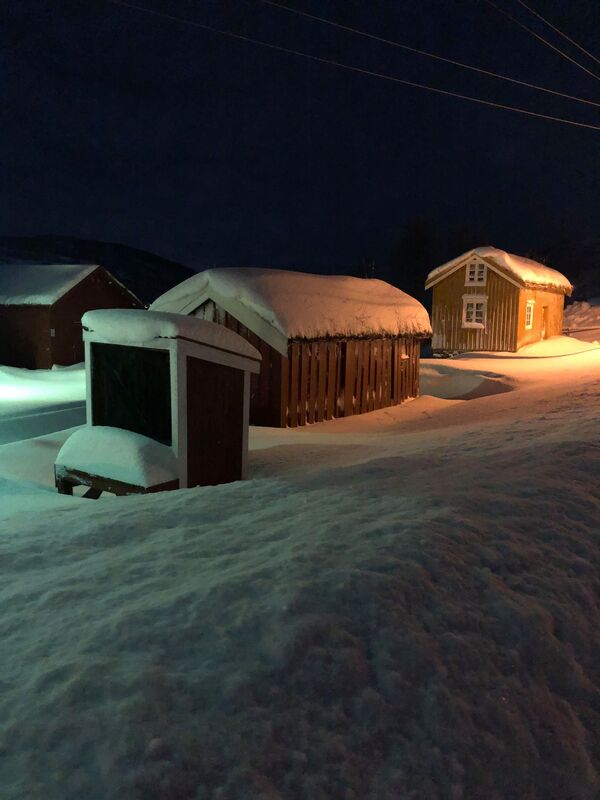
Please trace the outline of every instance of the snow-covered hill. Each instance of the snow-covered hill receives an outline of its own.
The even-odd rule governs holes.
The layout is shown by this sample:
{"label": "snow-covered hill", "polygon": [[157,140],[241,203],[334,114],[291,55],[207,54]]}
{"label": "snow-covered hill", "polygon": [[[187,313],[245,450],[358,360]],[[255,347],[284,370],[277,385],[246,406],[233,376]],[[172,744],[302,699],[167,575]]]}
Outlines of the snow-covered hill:
{"label": "snow-covered hill", "polygon": [[[250,481],[141,498],[60,498],[51,488],[51,464],[66,433],[0,447],[0,608],[0,714],[0,783],[5,800],[135,799],[140,800],[314,800],[480,800],[592,800],[600,787],[600,439],[600,348],[559,338],[510,357],[477,357],[425,362],[424,389],[433,393],[396,408],[293,430],[251,430]],[[505,387],[491,394],[489,382]]]}

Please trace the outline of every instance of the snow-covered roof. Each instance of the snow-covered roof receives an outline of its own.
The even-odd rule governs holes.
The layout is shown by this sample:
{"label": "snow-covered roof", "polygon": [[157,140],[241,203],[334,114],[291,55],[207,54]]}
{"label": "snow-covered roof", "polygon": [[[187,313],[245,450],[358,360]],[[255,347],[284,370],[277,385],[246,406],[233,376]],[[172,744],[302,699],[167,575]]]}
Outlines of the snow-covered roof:
{"label": "snow-covered roof", "polygon": [[430,288],[444,278],[471,257],[479,257],[498,272],[514,280],[524,287],[552,289],[570,295],[573,287],[568,279],[558,271],[530,259],[509,253],[491,246],[485,246],[472,249],[445,263],[433,270],[428,274],[425,286]]}
{"label": "snow-covered roof", "polygon": [[312,339],[340,336],[399,335],[429,335],[431,331],[429,316],[422,304],[399,289],[381,280],[335,275],[324,276],[283,270],[244,268],[210,269],[193,276],[164,294],[152,304],[151,309],[191,314],[206,300],[211,299],[260,336],[269,339],[253,326],[252,319],[258,320],[277,331],[286,348],[288,339]]}
{"label": "snow-covered roof", "polygon": [[101,309],[86,312],[82,318],[82,324],[85,330],[93,332],[105,342],[120,344],[143,344],[158,339],[184,338],[244,356],[254,360],[261,360],[260,353],[246,340],[234,332],[224,327],[208,321],[175,313],[149,311],[141,309]]}
{"label": "snow-covered roof", "polygon": [[98,265],[88,264],[20,264],[0,263],[0,305],[52,305],[82,280],[98,268]]}

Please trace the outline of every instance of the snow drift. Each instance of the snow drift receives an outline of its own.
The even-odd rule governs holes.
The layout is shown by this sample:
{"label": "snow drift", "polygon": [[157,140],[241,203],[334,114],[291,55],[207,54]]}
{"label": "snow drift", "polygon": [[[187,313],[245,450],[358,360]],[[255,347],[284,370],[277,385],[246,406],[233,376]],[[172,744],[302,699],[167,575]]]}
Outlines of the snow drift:
{"label": "snow drift", "polygon": [[[250,481],[152,496],[85,501],[49,493],[45,507],[16,506],[3,523],[1,539],[0,783],[5,800],[314,800],[509,800],[594,800],[600,785],[600,444],[598,438],[600,353],[589,347],[577,355],[539,358],[455,359],[456,370],[505,373],[517,382],[513,392],[465,401],[421,398],[399,407],[299,430],[251,432],[260,447],[250,454]],[[28,452],[49,450],[50,440],[23,443]],[[15,460],[18,447],[10,444],[0,455]]]}

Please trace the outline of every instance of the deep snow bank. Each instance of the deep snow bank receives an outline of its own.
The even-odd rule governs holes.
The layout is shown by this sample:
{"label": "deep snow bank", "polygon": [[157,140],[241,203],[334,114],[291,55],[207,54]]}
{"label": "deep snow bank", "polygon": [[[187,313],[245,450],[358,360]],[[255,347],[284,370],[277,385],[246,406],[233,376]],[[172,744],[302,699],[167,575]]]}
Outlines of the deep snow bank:
{"label": "deep snow bank", "polygon": [[598,435],[600,351],[563,338],[509,358],[480,355],[426,364],[462,373],[441,378],[461,387],[478,376],[508,382],[515,390],[465,402],[429,397],[366,415],[290,431],[252,429],[249,482],[154,496],[84,501],[51,493],[53,460],[66,433],[0,447],[0,787],[3,800],[204,800],[351,800],[480,800],[592,800],[599,786],[600,752],[600,443]]}
{"label": "deep snow bank", "polygon": [[288,446],[259,450],[262,479],[158,496],[81,501],[34,516],[25,508],[4,524],[1,547],[0,772],[3,798],[181,800],[409,798],[445,799],[591,800],[598,786],[600,710],[600,499],[597,412],[600,382],[583,384],[582,379],[559,397],[546,390],[538,404],[514,414],[517,392],[449,406],[459,410],[505,403],[493,424],[411,435],[328,437],[326,425],[303,436],[280,432]]}

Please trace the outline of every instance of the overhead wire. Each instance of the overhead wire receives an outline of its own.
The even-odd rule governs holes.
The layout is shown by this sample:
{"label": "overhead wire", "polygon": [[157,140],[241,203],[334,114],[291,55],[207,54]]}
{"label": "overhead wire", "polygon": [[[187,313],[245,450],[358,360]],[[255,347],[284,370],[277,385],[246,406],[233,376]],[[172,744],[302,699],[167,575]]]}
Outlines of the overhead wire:
{"label": "overhead wire", "polygon": [[600,65],[600,59],[582,46],[576,41],[546,19],[534,9],[521,0],[516,0],[519,4],[543,22],[562,37],[586,55]]}
{"label": "overhead wire", "polygon": [[300,10],[273,0],[258,0],[263,4],[315,21],[391,46],[426,57],[501,80],[554,95],[585,104],[600,107],[600,102],[587,99],[565,93],[498,73],[414,47],[349,26],[340,23],[336,21]]}
{"label": "overhead wire", "polygon": [[554,45],[546,39],[518,20],[508,12],[501,8],[492,0],[483,0],[501,14],[523,29],[564,58],[595,79],[600,81],[600,76],[593,72],[570,56],[562,50]]}
{"label": "overhead wire", "polygon": [[168,19],[192,27],[212,32],[225,37],[265,47],[273,51],[285,53],[352,72],[424,90],[429,92],[452,97],[487,106],[511,111],[520,114],[586,129],[600,131],[600,126],[532,111],[518,107],[499,103],[451,91],[377,72],[288,48],[231,31],[224,30],[196,21],[162,12],[122,0],[105,0],[109,3],[138,11],[146,14]]}

